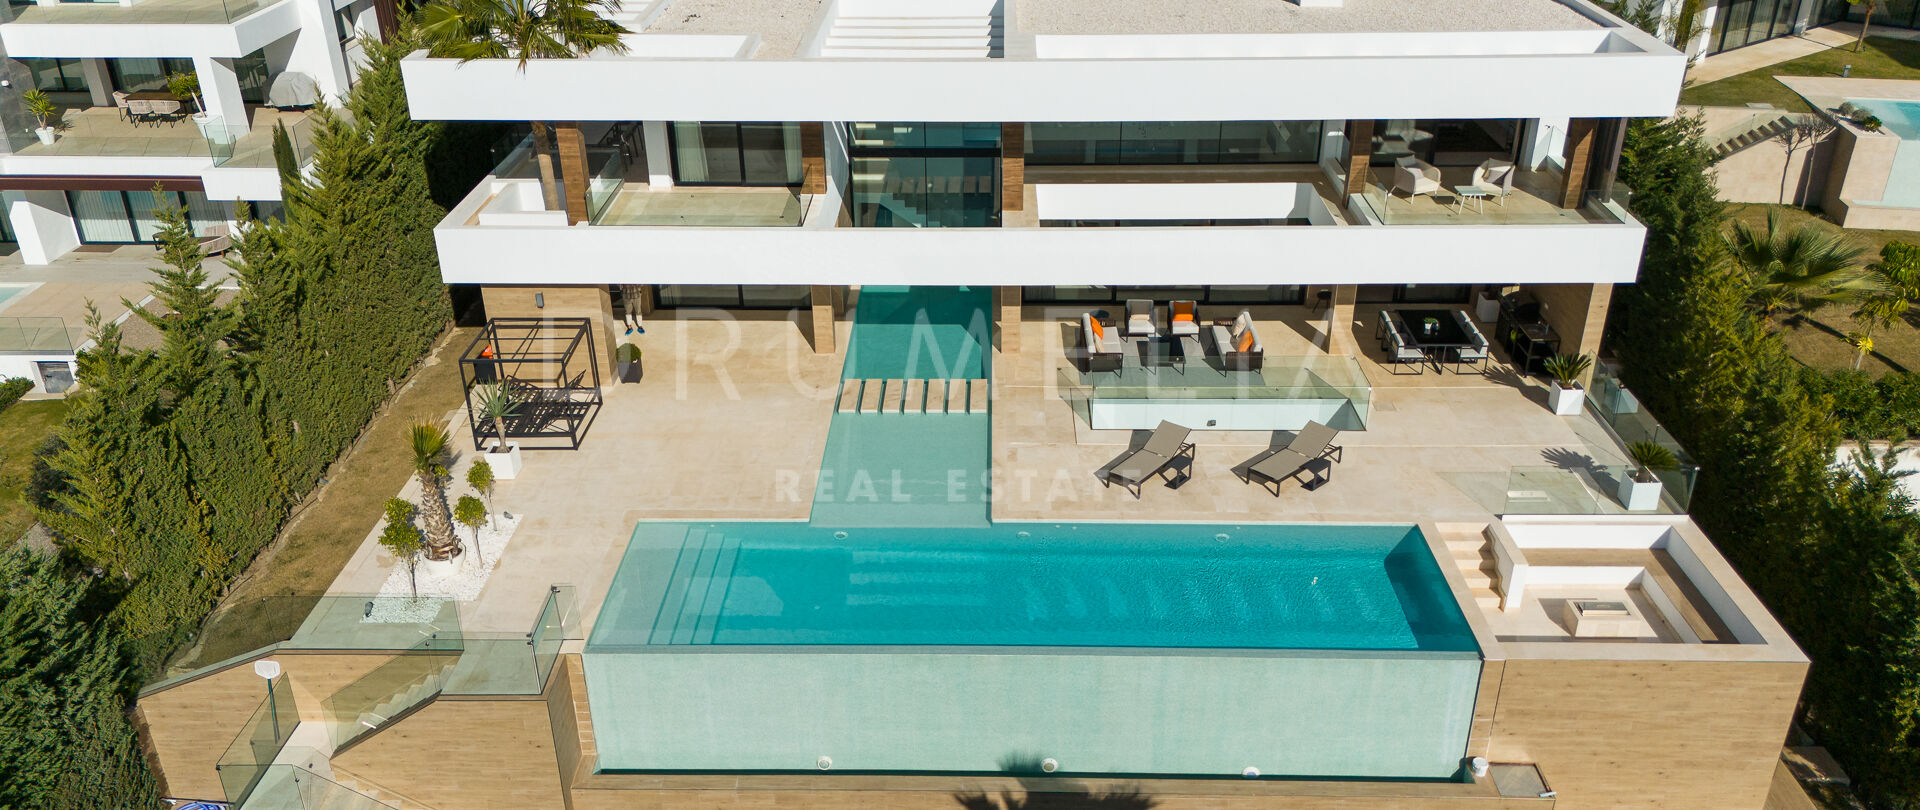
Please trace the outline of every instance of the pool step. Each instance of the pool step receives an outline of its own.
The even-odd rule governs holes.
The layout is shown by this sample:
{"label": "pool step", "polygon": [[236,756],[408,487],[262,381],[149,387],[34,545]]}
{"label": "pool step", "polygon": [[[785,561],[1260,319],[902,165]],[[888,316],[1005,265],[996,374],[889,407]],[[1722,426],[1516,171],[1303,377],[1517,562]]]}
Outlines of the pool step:
{"label": "pool step", "polygon": [[885,414],[979,414],[988,412],[991,395],[991,381],[984,379],[844,379],[835,406],[837,413]]}
{"label": "pool step", "polygon": [[1499,576],[1490,541],[1484,533],[1463,529],[1455,531],[1442,530],[1439,536],[1478,606],[1485,610],[1499,610],[1501,599],[1497,589]]}

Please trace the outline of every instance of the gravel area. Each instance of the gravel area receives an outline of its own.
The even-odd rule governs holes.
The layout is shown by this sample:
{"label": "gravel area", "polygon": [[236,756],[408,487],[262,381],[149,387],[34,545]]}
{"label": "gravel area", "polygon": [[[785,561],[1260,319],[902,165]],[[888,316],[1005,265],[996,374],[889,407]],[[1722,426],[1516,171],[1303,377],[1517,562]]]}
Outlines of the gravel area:
{"label": "gravel area", "polygon": [[793,58],[809,33],[821,5],[821,0],[673,0],[645,31],[651,33],[703,34],[760,34],[761,43],[752,57],[763,59]]}
{"label": "gravel area", "polygon": [[1035,34],[1118,34],[1315,33],[1576,30],[1596,27],[1594,22],[1556,0],[1346,0],[1339,8],[1303,8],[1288,0],[1018,0],[1020,30]]}

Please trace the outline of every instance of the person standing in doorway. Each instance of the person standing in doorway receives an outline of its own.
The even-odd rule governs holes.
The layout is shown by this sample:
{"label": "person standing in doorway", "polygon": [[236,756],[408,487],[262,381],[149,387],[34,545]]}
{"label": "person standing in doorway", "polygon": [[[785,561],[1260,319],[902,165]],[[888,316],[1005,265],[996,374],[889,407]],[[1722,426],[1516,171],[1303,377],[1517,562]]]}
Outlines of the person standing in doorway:
{"label": "person standing in doorway", "polygon": [[644,334],[644,328],[641,321],[642,293],[638,285],[622,284],[620,288],[623,303],[624,315],[627,326],[625,334],[631,335],[637,332]]}

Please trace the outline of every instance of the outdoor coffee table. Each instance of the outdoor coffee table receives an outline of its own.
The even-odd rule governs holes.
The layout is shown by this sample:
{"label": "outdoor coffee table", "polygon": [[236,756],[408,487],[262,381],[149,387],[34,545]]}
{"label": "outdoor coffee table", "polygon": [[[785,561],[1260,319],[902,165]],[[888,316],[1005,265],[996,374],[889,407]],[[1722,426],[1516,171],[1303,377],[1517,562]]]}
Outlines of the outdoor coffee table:
{"label": "outdoor coffee table", "polygon": [[1489,191],[1477,185],[1462,185],[1453,188],[1455,199],[1455,213],[1463,212],[1466,201],[1470,199],[1474,201],[1477,213],[1484,213],[1484,199],[1492,195]]}
{"label": "outdoor coffee table", "polygon": [[1141,360],[1143,367],[1156,373],[1158,368],[1178,366],[1181,373],[1185,374],[1185,354],[1180,340],[1168,338],[1148,338],[1139,341],[1140,345]]}

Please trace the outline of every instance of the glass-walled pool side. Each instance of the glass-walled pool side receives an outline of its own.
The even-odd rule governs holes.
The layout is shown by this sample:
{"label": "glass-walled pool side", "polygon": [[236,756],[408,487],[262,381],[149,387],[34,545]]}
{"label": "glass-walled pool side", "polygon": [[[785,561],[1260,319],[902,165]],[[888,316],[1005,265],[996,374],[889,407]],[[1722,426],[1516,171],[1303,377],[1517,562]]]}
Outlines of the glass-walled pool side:
{"label": "glass-walled pool side", "polygon": [[614,580],[583,657],[603,771],[768,771],[995,772],[1013,761],[1055,758],[1062,773],[1239,776],[1248,766],[1274,776],[1454,779],[1465,747],[1481,666],[1477,647],[1423,534],[1407,526],[999,524],[987,529],[830,530],[794,523],[703,524],[641,523]]}

